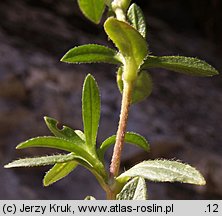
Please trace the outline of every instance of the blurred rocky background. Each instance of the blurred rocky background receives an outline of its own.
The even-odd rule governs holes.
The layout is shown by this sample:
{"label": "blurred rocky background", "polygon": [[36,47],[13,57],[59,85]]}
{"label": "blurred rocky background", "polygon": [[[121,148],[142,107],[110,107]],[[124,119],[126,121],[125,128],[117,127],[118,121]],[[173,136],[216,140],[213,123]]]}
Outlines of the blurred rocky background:
{"label": "blurred rocky background", "polygon": [[[85,19],[79,11],[76,1],[64,0],[0,0],[0,186],[0,199],[82,199],[87,195],[92,195],[99,199],[105,199],[104,194],[92,175],[81,167],[61,181],[47,188],[42,187],[42,178],[49,167],[39,168],[12,169],[8,170],[3,169],[3,165],[14,159],[22,157],[55,153],[54,150],[39,149],[15,150],[15,146],[20,142],[35,136],[50,134],[43,121],[43,116],[48,116],[56,118],[62,123],[77,129],[82,129],[81,114],[81,89],[84,76],[88,73],[92,73],[99,84],[102,98],[102,115],[99,132],[98,143],[116,132],[120,105],[120,95],[115,84],[115,67],[108,65],[68,65],[58,61],[67,50],[77,45],[88,43],[95,43],[112,46],[104,32],[102,25],[96,26]],[[154,85],[153,93],[149,99],[132,107],[129,120],[128,130],[132,130],[143,135],[150,141],[152,150],[150,154],[144,153],[133,147],[125,146],[122,167],[126,169],[139,161],[152,158],[175,158],[191,164],[199,169],[207,179],[207,186],[201,187],[181,184],[155,183],[148,183],[149,199],[222,199],[222,134],[222,79],[221,75],[211,78],[197,78],[160,70],[152,70],[152,74]],[[222,2],[218,0],[138,0],[137,3],[143,8],[148,24],[148,38],[152,53],[156,55],[183,55],[197,57],[205,60],[215,66],[218,70],[222,72],[222,30],[221,26],[222,16]],[[111,150],[106,156],[107,164],[110,160]]]}

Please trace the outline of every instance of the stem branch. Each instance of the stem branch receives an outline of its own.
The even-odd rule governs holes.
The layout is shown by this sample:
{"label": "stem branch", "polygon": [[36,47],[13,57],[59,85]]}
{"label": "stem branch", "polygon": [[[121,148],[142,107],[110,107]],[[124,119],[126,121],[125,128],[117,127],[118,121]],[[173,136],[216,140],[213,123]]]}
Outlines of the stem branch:
{"label": "stem branch", "polygon": [[116,137],[116,142],[114,148],[112,159],[110,167],[110,172],[111,178],[118,176],[119,172],[122,149],[123,149],[125,135],[128,117],[129,109],[131,101],[133,87],[133,83],[124,81],[124,86],[123,90],[122,103],[120,117],[119,124]]}

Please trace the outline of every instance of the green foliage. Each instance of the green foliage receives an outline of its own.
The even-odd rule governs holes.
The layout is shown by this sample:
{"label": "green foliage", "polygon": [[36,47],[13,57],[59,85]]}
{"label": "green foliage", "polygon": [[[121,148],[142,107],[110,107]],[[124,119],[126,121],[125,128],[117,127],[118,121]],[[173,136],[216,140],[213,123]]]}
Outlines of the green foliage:
{"label": "green foliage", "polygon": [[62,138],[67,139],[74,143],[74,144],[81,145],[85,143],[85,140],[80,136],[79,135],[79,131],[75,130],[75,131],[72,129],[66,126],[63,126],[63,128],[61,130],[57,128],[58,122],[57,120],[49,117],[44,117],[45,122],[51,132],[57,137],[58,137]]}
{"label": "green foliage", "polygon": [[112,18],[108,18],[104,24],[104,27],[106,32],[109,37],[114,43],[124,57],[124,70],[123,75],[125,80],[130,81],[128,82],[133,81],[136,79],[138,70],[144,59],[147,56],[148,52],[148,48],[147,44],[145,40],[137,30],[130,25],[125,22],[117,20],[118,19]]}
{"label": "green foliage", "polygon": [[77,162],[73,160],[65,163],[57,163],[48,171],[44,177],[43,181],[43,185],[46,186],[48,186],[52,184],[65,177],[71,172],[78,166],[78,162]]}
{"label": "green foliage", "polygon": [[146,184],[144,178],[140,177],[135,177],[132,179],[127,183],[125,185],[121,191],[117,196],[117,200],[146,200],[147,198],[147,191]]}
{"label": "green foliage", "polygon": [[142,68],[146,69],[155,68],[161,68],[171,70],[177,72],[183,73],[189,75],[204,77],[217,75],[218,71],[210,65],[204,61],[200,60],[196,58],[179,56],[164,56],[160,57],[154,56],[148,56],[143,65],[142,64]]}
{"label": "green foliage", "polygon": [[[125,137],[125,142],[131,144],[135,145],[141,148],[146,151],[149,151],[150,147],[149,148],[149,144],[146,139],[142,136],[136,133],[132,132],[126,132]],[[104,141],[103,142],[100,147],[97,151],[98,151],[98,154],[102,160],[103,158],[105,153],[109,147],[115,143],[116,139],[116,135],[112,135],[114,136],[111,136]]]}
{"label": "green foliage", "polygon": [[186,164],[181,163],[177,161],[161,160],[149,160],[140,163],[123,173],[117,178],[118,181],[123,182],[127,181],[132,177],[134,177],[139,176],[151,181],[160,182],[177,182],[194,184],[199,185],[203,185],[206,183],[202,175],[194,168]]}
{"label": "green foliage", "polygon": [[105,8],[105,5],[104,0],[78,0],[78,3],[81,10],[86,17],[93,22],[97,24],[100,22],[101,18]]}
{"label": "green foliage", "polygon": [[140,7],[134,3],[134,4],[131,5],[127,13],[127,17],[130,24],[145,38],[146,38],[147,31],[146,28],[146,24],[144,16],[142,11]]}
{"label": "green foliage", "polygon": [[96,140],[99,123],[100,115],[100,99],[99,90],[94,78],[90,75],[88,75],[85,80],[84,85],[83,83],[82,103],[82,114],[84,127],[84,131],[86,139],[86,143],[87,147],[93,151],[95,150]]}
{"label": "green foliage", "polygon": [[[129,143],[141,148],[146,151],[150,150],[149,144],[143,136],[133,132],[126,132],[129,107],[132,103],[137,103],[147,98],[151,94],[152,88],[152,79],[147,71],[153,68],[160,68],[195,76],[212,76],[218,74],[217,70],[207,63],[196,58],[177,56],[153,56],[149,54],[148,45],[145,39],[147,34],[147,29],[145,19],[142,11],[135,3],[130,6],[131,0],[78,0],[79,7],[85,16],[94,23],[100,22],[105,9],[105,5],[109,7],[109,15],[104,24],[105,32],[115,45],[117,50],[112,49],[105,46],[94,44],[89,44],[75,47],[67,52],[60,61],[68,63],[106,63],[113,64],[118,66],[117,79],[118,88],[123,95],[119,127],[118,126],[117,134],[107,138],[98,147],[96,146],[98,129],[100,118],[100,95],[98,86],[93,76],[89,74],[85,79],[83,86],[82,97],[82,115],[84,131],[74,130],[68,126],[64,126],[59,130],[57,120],[49,117],[44,117],[45,123],[54,136],[47,136],[32,138],[18,145],[16,149],[22,149],[32,147],[52,148],[68,152],[68,154],[60,154],[21,159],[17,160],[5,165],[5,168],[39,166],[54,165],[46,174],[43,180],[44,186],[48,186],[67,176],[71,172],[79,165],[83,166],[91,172],[96,178],[106,193],[108,199],[131,200],[143,200],[147,199],[147,190],[145,180],[160,182],[179,182],[200,185],[204,185],[205,181],[202,175],[194,168],[189,165],[176,161],[166,160],[149,160],[140,163],[119,175],[119,167],[117,167],[117,172],[107,171],[105,166],[104,155],[108,148],[115,143],[114,150],[118,153],[112,159],[112,163],[116,164],[120,164],[121,149],[124,143]],[[84,200],[94,200],[94,197],[88,196]]]}
{"label": "green foliage", "polygon": [[40,147],[53,148],[62,150],[70,152],[74,152],[81,156],[87,157],[87,153],[83,147],[74,143],[71,141],[70,140],[58,137],[48,136],[44,136],[42,137],[38,137],[30,139],[24,142],[19,144],[16,148],[18,149],[22,149],[32,147]]}
{"label": "green foliage", "polygon": [[132,103],[137,103],[142,101],[149,97],[152,91],[152,79],[150,75],[145,71],[141,71],[138,75],[134,88],[135,88],[133,94],[132,99]]}
{"label": "green foliage", "polygon": [[20,159],[12,162],[4,166],[6,167],[4,168],[21,167],[25,167],[42,166],[51,165],[57,163],[62,163],[75,160],[76,157],[75,154],[71,154],[63,155],[59,154],[59,155],[48,156],[40,157],[30,158]]}
{"label": "green foliage", "polygon": [[[133,91],[132,98],[131,102],[132,104],[140,102],[144,100],[149,97],[152,91],[152,79],[148,72],[144,71],[139,72],[139,73],[135,82]],[[124,82],[122,78],[122,75],[123,71],[121,66],[118,70],[117,75],[117,84],[120,91],[122,94],[123,90]]]}
{"label": "green foliage", "polygon": [[53,148],[65,151],[71,152],[70,154],[66,155],[45,156],[45,157],[32,158],[20,159],[5,166],[6,168],[27,166],[54,165],[44,177],[44,185],[47,186],[61,179],[69,174],[79,164],[90,170],[96,177],[99,182],[104,185],[108,175],[103,164],[98,158],[96,151],[96,138],[100,115],[100,100],[98,87],[94,79],[91,75],[88,75],[85,80],[84,84],[82,100],[83,104],[83,111],[84,133],[78,130],[74,130],[64,125],[61,130],[57,128],[58,121],[52,118],[46,117],[44,118],[47,126],[55,136],[36,137],[28,140],[18,145],[16,149],[22,149],[32,147],[40,147]]}
{"label": "green foliage", "polygon": [[95,44],[87,44],[89,45],[84,45],[76,47],[75,47],[67,52],[63,57],[61,60],[62,61],[68,63],[105,63],[116,64],[120,64],[121,62],[118,57],[118,53],[114,50],[104,46]]}
{"label": "green foliage", "polygon": [[[44,117],[45,122],[49,129],[55,136],[60,137],[66,139],[68,139],[74,143],[79,145],[83,145],[85,142],[85,138],[84,134],[80,131],[79,130],[75,130],[75,131],[70,128],[66,126],[64,126],[61,130],[57,128],[58,122],[58,121],[52,118],[48,117]],[[57,163],[48,171],[44,177],[43,182],[44,186],[48,186],[54,183],[68,175],[71,172],[78,166],[78,162],[76,161],[68,161],[70,162],[62,163]]]}

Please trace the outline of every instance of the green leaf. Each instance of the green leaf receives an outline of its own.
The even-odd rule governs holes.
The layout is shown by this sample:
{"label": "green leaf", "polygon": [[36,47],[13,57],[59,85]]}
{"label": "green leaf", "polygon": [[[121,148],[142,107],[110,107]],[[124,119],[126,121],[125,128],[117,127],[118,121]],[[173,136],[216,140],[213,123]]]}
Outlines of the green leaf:
{"label": "green leaf", "polygon": [[147,56],[148,52],[147,44],[144,38],[140,35],[138,31],[136,30],[130,25],[124,22],[118,20],[114,18],[108,18],[104,25],[105,30],[107,34],[121,52],[124,57],[133,57],[135,60],[138,67],[139,67],[142,62],[146,56]]}
{"label": "green leaf", "polygon": [[132,103],[136,103],[140,102],[144,100],[148,97],[149,97],[152,91],[152,85],[153,87],[152,80],[152,79],[149,74],[145,71],[141,71],[138,76],[136,82],[133,93],[132,99]]}
{"label": "green leaf", "polygon": [[104,0],[78,0],[78,3],[80,8],[82,12],[88,19],[97,24],[99,23],[103,14],[105,7],[105,5]]}
{"label": "green leaf", "polygon": [[97,200],[92,196],[89,196],[85,197],[84,201],[85,200]]}
{"label": "green leaf", "polygon": [[146,24],[144,16],[142,11],[140,7],[134,3],[134,4],[131,5],[127,13],[127,17],[130,24],[145,38],[146,38]]}
{"label": "green leaf", "polygon": [[133,27],[125,22],[120,21],[114,18],[108,18],[105,23],[104,26],[105,30],[107,34],[114,43],[118,49],[119,49],[125,60],[124,65],[127,69],[124,69],[124,79],[127,81],[133,81],[136,79],[138,70],[144,59],[147,55],[148,53],[148,49],[147,44],[145,40],[139,32]]}
{"label": "green leaf", "polygon": [[203,177],[200,173],[199,171],[189,165],[181,163],[177,161],[161,160],[149,160],[140,163],[123,173],[118,177],[117,178],[118,181],[123,182],[127,181],[132,177],[140,176],[148,180],[160,182],[177,182],[194,184],[199,185],[205,185],[206,183]]}
{"label": "green leaf", "polygon": [[[131,2],[131,0],[111,0],[112,2],[112,8],[113,10],[120,9],[124,11],[125,12],[126,12]],[[106,2],[108,1],[106,0],[105,0]]]}
{"label": "green leaf", "polygon": [[49,129],[55,136],[70,140],[71,141],[75,144],[77,144],[81,145],[85,143],[85,141],[78,135],[79,131],[75,131],[72,129],[64,125],[62,129],[58,129],[57,124],[58,126],[58,121],[55,119],[48,117],[44,117],[45,122]]}
{"label": "green leaf", "polygon": [[95,149],[97,134],[100,116],[100,99],[99,90],[96,82],[92,75],[88,74],[84,82],[83,88],[82,99],[82,112],[84,128],[84,132],[86,139],[86,143],[89,148],[90,149],[94,151]]}
{"label": "green leaf", "polygon": [[[141,71],[137,77],[136,82],[134,85],[134,88],[132,96],[132,104],[140,102],[144,100],[148,97],[149,97],[152,91],[152,85],[153,87],[152,80],[152,79],[149,74],[145,71]],[[121,93],[123,92],[123,84],[122,75],[123,71],[121,66],[118,70],[117,75],[117,81],[118,87]]]}
{"label": "green leaf", "polygon": [[[146,151],[149,151],[149,144],[146,139],[142,136],[136,133],[132,132],[126,132],[125,136],[125,140],[123,140],[127,143],[135,145],[141,148]],[[98,150],[98,154],[100,155],[100,158],[103,158],[104,155],[106,150],[112,145],[115,144],[116,139],[116,135],[114,135],[108,138],[103,142]]]}
{"label": "green leaf", "polygon": [[123,84],[124,86],[123,81],[123,75],[122,77],[123,73],[123,67],[119,67],[117,73],[116,80],[118,88],[122,95],[123,91]]}
{"label": "green leaf", "polygon": [[88,153],[86,149],[78,145],[73,144],[71,141],[62,138],[56,137],[37,137],[26,141],[20,144],[15,148],[20,149],[22,149],[32,147],[45,147],[58,149],[67,151],[72,152],[75,154],[76,161],[81,164],[92,172],[94,172],[94,168],[98,174],[104,178],[106,177],[106,173],[105,169],[103,165],[92,152]]}
{"label": "green leaf", "polygon": [[121,191],[117,196],[117,200],[147,200],[147,191],[146,184],[144,178],[140,177],[135,177],[127,183],[126,184]]}
{"label": "green leaf", "polygon": [[121,62],[116,51],[107,47],[101,45],[93,44],[89,44],[85,45],[79,46],[71,49],[63,56],[61,60],[62,62],[71,63],[98,63],[100,62],[114,64],[121,64]]}
{"label": "green leaf", "polygon": [[85,137],[84,133],[80,130],[75,130],[75,132],[84,142],[85,144]]}
{"label": "green leaf", "polygon": [[62,163],[74,160],[76,157],[76,155],[72,154],[63,155],[59,154],[59,155],[48,156],[36,157],[32,158],[28,158],[16,160],[4,166],[6,168],[21,167],[25,167],[42,166],[51,165],[57,163]]}
{"label": "green leaf", "polygon": [[86,161],[91,165],[94,160],[94,158],[83,148],[78,145],[75,144],[69,140],[67,140],[63,138],[57,137],[46,136],[44,137],[38,137],[30,139],[20,144],[15,148],[20,149],[22,149],[32,147],[45,147],[58,149],[66,151],[75,153],[77,158],[77,156],[84,161]]}
{"label": "green leaf", "polygon": [[145,69],[154,68],[161,68],[166,69],[185,74],[196,76],[200,76],[204,77],[216,75],[218,74],[218,71],[210,65],[204,61],[200,60],[196,58],[179,56],[164,56],[160,57],[152,56],[148,56],[141,68]]}
{"label": "green leaf", "polygon": [[48,186],[56,182],[65,177],[77,167],[78,163],[75,161],[68,161],[70,162],[62,163],[58,163],[53,166],[46,174],[44,177],[43,182],[44,186]]}

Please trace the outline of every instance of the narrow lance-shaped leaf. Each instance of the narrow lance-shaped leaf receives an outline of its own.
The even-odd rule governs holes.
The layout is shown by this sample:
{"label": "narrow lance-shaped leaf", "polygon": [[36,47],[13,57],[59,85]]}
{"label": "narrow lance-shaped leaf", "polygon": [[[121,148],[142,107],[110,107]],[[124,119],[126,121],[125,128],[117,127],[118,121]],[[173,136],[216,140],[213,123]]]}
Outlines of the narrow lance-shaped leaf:
{"label": "narrow lance-shaped leaf", "polygon": [[45,147],[58,149],[70,152],[74,152],[81,160],[85,161],[90,164],[94,161],[94,160],[91,155],[78,145],[73,144],[71,141],[62,138],[56,137],[47,136],[45,137],[38,137],[30,139],[20,144],[15,148],[20,149],[22,149],[32,147]]}
{"label": "narrow lance-shaped leaf", "polygon": [[62,163],[58,163],[56,164],[48,171],[44,177],[43,182],[44,186],[48,186],[60,180],[65,177],[70,173],[77,167],[78,163],[75,161],[68,161],[70,162]]}
{"label": "narrow lance-shaped leaf", "polygon": [[134,3],[134,4],[131,5],[127,13],[127,16],[128,20],[133,27],[145,38],[146,38],[146,24],[144,16],[142,11],[140,7]]}
{"label": "narrow lance-shaped leaf", "polygon": [[90,149],[94,151],[95,149],[97,134],[100,116],[100,99],[99,90],[96,82],[92,75],[88,74],[84,82],[83,88],[82,99],[82,112],[84,128],[84,132],[86,139],[86,143],[89,148]]}
{"label": "narrow lance-shaped leaf", "polygon": [[80,145],[85,143],[85,141],[81,139],[81,138],[78,134],[79,132],[74,131],[74,130],[64,125],[62,129],[58,129],[57,124],[58,126],[58,121],[55,119],[48,117],[44,117],[45,122],[49,129],[55,136],[70,140],[71,141],[75,144],[79,144]]}
{"label": "narrow lance-shaped leaf", "polygon": [[104,0],[78,0],[78,3],[81,10],[86,17],[93,22],[97,24],[100,22],[101,18],[105,8],[105,5]]}
{"label": "narrow lance-shaped leaf", "polygon": [[134,178],[128,182],[126,184],[121,191],[117,196],[117,200],[147,200],[147,191],[146,184],[144,178],[140,177],[136,177]]}
{"label": "narrow lance-shaped leaf", "polygon": [[139,176],[151,181],[162,182],[177,182],[194,184],[199,185],[203,185],[206,183],[203,177],[200,173],[199,171],[189,165],[181,163],[176,161],[162,160],[149,160],[140,163],[123,173],[116,179],[121,182],[125,182],[127,181],[132,177],[134,177]]}
{"label": "narrow lance-shaped leaf", "polygon": [[204,61],[200,60],[196,58],[179,56],[164,56],[160,57],[154,56],[148,56],[141,68],[145,69],[154,68],[161,68],[166,69],[185,74],[196,76],[202,76],[204,77],[216,75],[218,74],[218,71],[210,65]]}
{"label": "narrow lance-shaped leaf", "polygon": [[101,45],[93,44],[89,44],[85,45],[79,46],[71,49],[63,56],[61,60],[62,62],[71,63],[76,63],[74,64],[81,63],[97,63],[101,62],[104,63],[117,64],[121,64],[121,61],[116,51],[107,47]]}
{"label": "narrow lance-shaped leaf", "polygon": [[67,155],[60,155],[46,156],[30,158],[27,158],[16,160],[4,166],[5,168],[20,167],[25,167],[42,166],[51,165],[57,163],[62,163],[74,160],[77,157],[73,154],[69,154]]}
{"label": "narrow lance-shaped leaf", "polygon": [[[48,186],[52,184],[65,177],[78,166],[78,162],[74,161],[68,161],[70,162],[62,163],[57,163],[48,171],[44,177],[43,182],[44,186]],[[50,130],[55,136],[63,138],[68,139],[74,143],[75,144],[83,145],[85,143],[84,139],[81,138],[82,135],[79,134],[79,131],[75,131],[72,129],[64,125],[62,129],[58,129],[57,124],[58,126],[58,121],[55,119],[48,117],[44,117],[44,119],[47,125]]]}
{"label": "narrow lance-shaped leaf", "polygon": [[[136,133],[132,132],[126,132],[125,137],[125,138],[124,142],[135,145],[141,148],[146,151],[149,151],[149,145],[146,139],[142,136]],[[114,135],[108,138],[103,142],[98,150],[98,154],[100,155],[100,158],[103,158],[104,155],[106,150],[112,145],[115,143],[116,139],[116,135]]]}
{"label": "narrow lance-shaped leaf", "polygon": [[54,137],[38,137],[26,141],[22,143],[17,146],[17,149],[22,149],[32,147],[43,147],[54,148],[72,152],[75,154],[76,161],[81,164],[92,172],[96,169],[96,172],[101,176],[106,176],[106,173],[103,165],[99,160],[94,157],[92,153],[93,152],[89,153],[84,149],[78,145],[73,144],[71,141],[63,139],[64,138]]}

